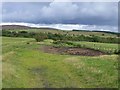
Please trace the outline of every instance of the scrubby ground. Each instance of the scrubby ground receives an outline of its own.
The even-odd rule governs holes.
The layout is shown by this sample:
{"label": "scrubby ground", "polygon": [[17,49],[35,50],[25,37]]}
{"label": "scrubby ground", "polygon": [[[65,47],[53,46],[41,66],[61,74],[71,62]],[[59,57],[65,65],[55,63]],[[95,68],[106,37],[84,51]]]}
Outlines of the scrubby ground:
{"label": "scrubby ground", "polygon": [[118,86],[118,55],[103,55],[91,57],[92,56],[84,56],[64,55],[54,54],[50,53],[46,53],[39,49],[38,51],[38,48],[43,47],[44,44],[50,44],[50,42],[44,42],[36,43],[34,39],[28,38],[30,39],[24,38],[17,38],[3,37],[3,41],[2,46],[3,50],[2,59],[2,64],[3,72],[2,70],[3,75],[2,78],[3,84],[3,88],[72,88],[96,88],[101,87],[106,88],[117,88]]}

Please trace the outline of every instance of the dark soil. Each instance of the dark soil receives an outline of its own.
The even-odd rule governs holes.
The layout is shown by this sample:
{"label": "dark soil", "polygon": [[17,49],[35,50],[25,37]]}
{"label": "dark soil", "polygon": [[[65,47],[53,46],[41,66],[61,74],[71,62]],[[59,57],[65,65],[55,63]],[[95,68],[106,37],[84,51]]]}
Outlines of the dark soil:
{"label": "dark soil", "polygon": [[44,46],[43,45],[42,50],[47,53],[57,54],[61,54],[74,55],[88,56],[95,56],[104,55],[106,54],[100,51],[89,49],[80,48],[70,47],[60,47],[48,46]]}

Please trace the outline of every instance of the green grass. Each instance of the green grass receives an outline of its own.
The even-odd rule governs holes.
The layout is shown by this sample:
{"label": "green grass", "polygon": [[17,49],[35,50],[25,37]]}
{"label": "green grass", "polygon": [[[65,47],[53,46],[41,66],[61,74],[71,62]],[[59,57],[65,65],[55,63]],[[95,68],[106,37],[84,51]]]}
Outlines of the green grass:
{"label": "green grass", "polygon": [[[116,44],[106,43],[92,42],[82,41],[62,41],[64,42],[60,41],[56,41],[57,43],[58,44],[54,43],[54,45],[60,47],[61,46],[70,47],[74,47],[87,48],[102,51],[100,52],[104,52],[110,54],[116,54],[119,50],[119,48],[118,48],[120,44]],[[50,44],[50,41],[49,42]]]}
{"label": "green grass", "polygon": [[114,53],[114,52],[119,50],[118,47],[119,44],[103,43],[91,42],[82,41],[80,42],[74,42],[72,43],[77,44],[83,46],[87,48],[89,48],[102,51],[105,52],[112,53],[110,54]]}
{"label": "green grass", "polygon": [[2,89],[2,38],[0,36],[0,89]]}
{"label": "green grass", "polygon": [[[2,56],[3,74],[3,88],[44,88],[48,87],[55,88],[67,88],[65,87],[74,88],[95,88],[99,87],[116,88],[118,87],[118,66],[117,55],[107,55],[94,57],[86,56],[82,56],[62,55],[46,53],[45,53],[40,50],[40,48],[43,44],[51,44],[48,42],[53,42],[50,40],[45,40],[44,42],[36,43],[34,39],[30,38],[29,39],[25,38],[17,38],[3,37],[2,40],[3,52]],[[31,42],[28,45],[27,42]]]}
{"label": "green grass", "polygon": [[[100,32],[95,32],[81,31],[72,31],[58,30],[54,30],[50,29],[52,30],[46,29],[34,29],[22,30],[18,29],[17,31],[16,29],[17,33],[19,31],[23,31],[34,32],[38,33],[41,32],[48,33],[48,32],[56,34],[54,33],[67,34],[74,35],[72,34],[77,35],[87,35],[85,36],[95,35],[103,37],[117,37],[117,35],[108,33]],[[9,30],[11,31],[15,31],[15,30]]]}

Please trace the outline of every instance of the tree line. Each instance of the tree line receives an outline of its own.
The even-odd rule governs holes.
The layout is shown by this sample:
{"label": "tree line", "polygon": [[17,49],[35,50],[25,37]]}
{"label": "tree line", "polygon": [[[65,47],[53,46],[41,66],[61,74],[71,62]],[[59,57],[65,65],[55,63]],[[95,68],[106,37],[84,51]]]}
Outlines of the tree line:
{"label": "tree line", "polygon": [[13,37],[22,37],[31,38],[35,38],[37,42],[38,41],[39,42],[44,40],[45,39],[51,39],[55,41],[59,40],[70,41],[85,41],[94,42],[109,43],[120,43],[120,38],[114,37],[102,37],[94,35],[89,36],[83,35],[77,35],[71,34],[73,35],[67,34],[53,33],[47,32],[49,33],[39,32],[40,33],[36,32],[37,33],[33,32],[21,31],[15,31],[3,30],[2,32],[2,36]]}

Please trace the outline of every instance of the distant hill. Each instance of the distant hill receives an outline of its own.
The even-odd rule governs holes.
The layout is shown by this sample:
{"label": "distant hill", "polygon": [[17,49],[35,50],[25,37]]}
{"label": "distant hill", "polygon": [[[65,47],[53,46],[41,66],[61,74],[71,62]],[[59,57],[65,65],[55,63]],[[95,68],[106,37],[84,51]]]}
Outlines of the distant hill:
{"label": "distant hill", "polygon": [[0,26],[1,28],[2,26],[2,30],[6,30],[17,29],[31,29],[31,27],[18,25],[4,25]]}
{"label": "distant hill", "polygon": [[17,29],[31,29],[31,27],[18,25],[4,25],[0,26],[1,28],[2,26],[2,30],[6,30]]}
{"label": "distant hill", "polygon": [[79,30],[73,29],[72,31],[84,32],[92,32],[89,30]]}
{"label": "distant hill", "polygon": [[43,27],[45,28],[41,27],[43,28],[39,27],[41,28],[36,27],[32,27],[20,25],[2,25],[1,27],[0,25],[0,29],[2,26],[2,30],[26,30],[34,32],[45,32],[56,33],[67,34],[82,35],[95,35],[107,37],[111,36],[112,37],[120,36],[120,33],[106,31],[102,31],[92,30],[77,30],[73,29],[71,32],[71,30],[69,31],[61,30],[53,28]]}
{"label": "distant hill", "polygon": [[12,30],[16,29],[14,30],[19,29],[46,29],[53,30],[57,30],[59,29],[51,28],[46,28],[48,27],[42,28],[32,27],[20,25],[3,25],[1,26],[0,27],[1,28],[3,29],[1,30]]}
{"label": "distant hill", "polygon": [[107,31],[102,31],[90,30],[92,31],[88,30],[74,30],[74,29],[71,31],[75,31],[84,32],[98,32],[102,33],[115,34],[120,34],[119,32],[115,32]]}
{"label": "distant hill", "polygon": [[120,32],[116,32],[106,31],[92,31],[95,32],[102,32],[112,34],[120,34]]}

